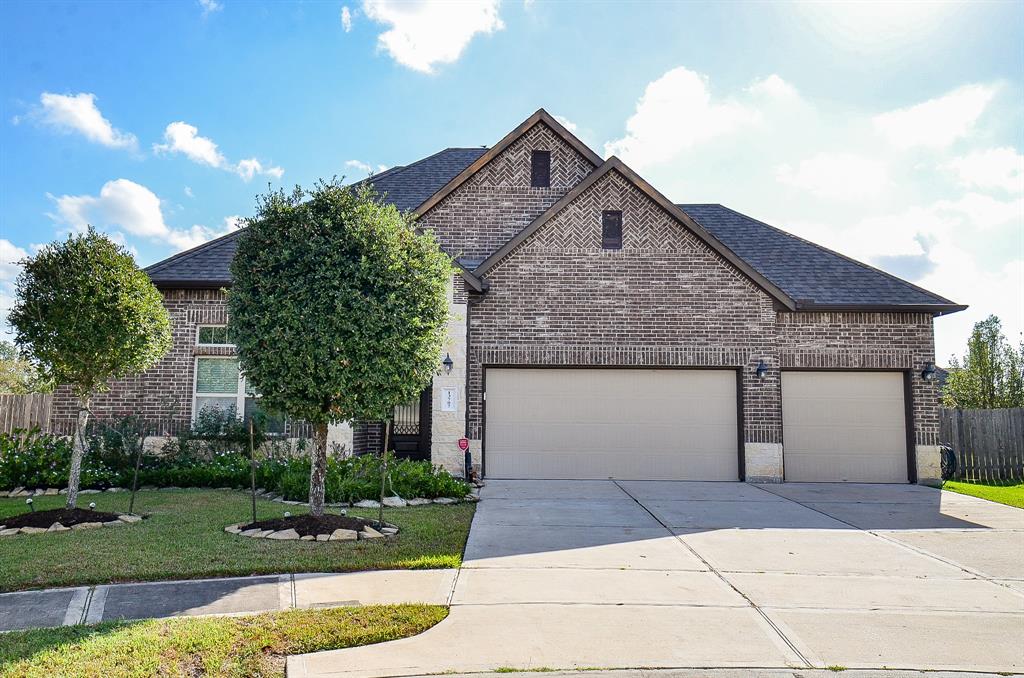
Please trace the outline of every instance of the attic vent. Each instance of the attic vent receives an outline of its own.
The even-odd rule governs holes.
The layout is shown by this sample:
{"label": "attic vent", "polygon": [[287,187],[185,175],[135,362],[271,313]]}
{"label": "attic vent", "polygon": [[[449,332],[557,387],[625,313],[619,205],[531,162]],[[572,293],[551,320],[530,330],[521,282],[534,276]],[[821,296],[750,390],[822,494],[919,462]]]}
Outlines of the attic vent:
{"label": "attic vent", "polygon": [[622,212],[617,210],[606,210],[602,212],[602,247],[605,249],[622,249]]}
{"label": "attic vent", "polygon": [[550,187],[550,172],[551,164],[550,151],[542,150],[533,150],[531,154],[531,187]]}

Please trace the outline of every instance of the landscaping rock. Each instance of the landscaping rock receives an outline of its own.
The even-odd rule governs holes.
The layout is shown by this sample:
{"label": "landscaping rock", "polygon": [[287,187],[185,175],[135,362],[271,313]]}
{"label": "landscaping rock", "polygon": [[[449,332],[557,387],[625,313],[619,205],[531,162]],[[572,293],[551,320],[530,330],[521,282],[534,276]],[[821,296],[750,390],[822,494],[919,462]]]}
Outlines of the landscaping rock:
{"label": "landscaping rock", "polygon": [[479,496],[472,494],[465,496],[463,500],[463,501],[473,503],[479,502],[480,500]]}
{"label": "landscaping rock", "polygon": [[422,498],[415,498],[407,500],[407,506],[418,506],[427,505],[432,503],[432,499]]}
{"label": "landscaping rock", "polygon": [[16,494],[11,493],[10,497],[30,497],[34,493],[33,490],[22,490]]}
{"label": "landscaping rock", "polygon": [[331,536],[330,534],[320,534],[316,536],[316,541],[321,542],[325,542],[330,540]]}
{"label": "landscaping rock", "polygon": [[359,536],[363,539],[371,539],[382,538],[384,535],[373,528],[369,526],[364,526]]}
{"label": "landscaping rock", "polygon": [[115,487],[111,487],[106,490],[106,492],[111,493],[116,493],[127,492],[128,490],[124,488]]}
{"label": "landscaping rock", "polygon": [[70,531],[71,528],[65,526],[58,522],[50,526],[47,531],[50,532],[57,532]]}
{"label": "landscaping rock", "polygon": [[285,500],[281,503],[283,503],[287,505],[299,505],[303,503],[303,502],[296,501],[292,500]]}
{"label": "landscaping rock", "polygon": [[389,527],[385,527],[380,530],[384,535],[391,536],[397,534],[399,530],[397,528]]}
{"label": "landscaping rock", "polygon": [[138,515],[126,514],[119,515],[119,520],[128,523],[137,523],[141,521],[142,517]]}
{"label": "landscaping rock", "polygon": [[236,524],[237,525],[230,525],[224,528],[225,532],[233,534],[240,534],[241,532],[240,526]]}
{"label": "landscaping rock", "polygon": [[343,529],[336,529],[330,536],[330,541],[350,541],[358,539],[358,534],[355,530]]}
{"label": "landscaping rock", "polygon": [[312,535],[303,535],[300,539],[300,540],[305,541],[314,541],[316,540],[316,536]]}
{"label": "landscaping rock", "polygon": [[433,503],[437,504],[446,505],[456,504],[459,500],[455,498],[449,497],[442,497],[433,499]]}
{"label": "landscaping rock", "polygon": [[6,496],[12,498],[18,496],[25,488],[21,486],[17,486],[8,492]]}
{"label": "landscaping rock", "polygon": [[161,488],[160,487],[161,491],[170,491],[179,490],[182,488],[175,486],[170,486]]}
{"label": "landscaping rock", "polygon": [[254,538],[267,538],[276,532],[273,530],[260,530],[258,534],[254,535]]}
{"label": "landscaping rock", "polygon": [[284,530],[273,532],[267,536],[268,539],[279,540],[292,540],[300,538],[299,534],[293,529]]}
{"label": "landscaping rock", "polygon": [[102,492],[101,491],[96,489],[85,489],[79,491],[79,494],[82,495],[98,494]]}
{"label": "landscaping rock", "polygon": [[115,520],[113,521],[109,521],[102,523],[106,527],[115,527],[127,524],[119,520]]}
{"label": "landscaping rock", "polygon": [[22,527],[20,529],[21,533],[26,534],[36,534],[46,532],[47,530],[46,528],[36,527]]}
{"label": "landscaping rock", "polygon": [[103,526],[103,522],[86,522],[84,523],[79,523],[73,526],[72,525],[72,529],[77,530],[100,528]]}
{"label": "landscaping rock", "polygon": [[264,531],[257,528],[248,529],[243,531],[238,532],[239,535],[247,537],[257,537],[257,535]]}
{"label": "landscaping rock", "polygon": [[0,537],[7,536],[12,536],[20,532],[20,528],[9,528],[7,529],[0,530]]}
{"label": "landscaping rock", "polygon": [[378,501],[366,499],[355,503],[353,506],[359,508],[379,508],[380,504]]}
{"label": "landscaping rock", "polygon": [[59,489],[57,488],[47,488],[44,493],[45,495],[50,496],[58,495],[59,493]]}
{"label": "landscaping rock", "polygon": [[407,502],[402,498],[398,496],[392,496],[390,497],[385,497],[383,501],[385,506],[397,508],[398,507],[403,507],[407,506]]}

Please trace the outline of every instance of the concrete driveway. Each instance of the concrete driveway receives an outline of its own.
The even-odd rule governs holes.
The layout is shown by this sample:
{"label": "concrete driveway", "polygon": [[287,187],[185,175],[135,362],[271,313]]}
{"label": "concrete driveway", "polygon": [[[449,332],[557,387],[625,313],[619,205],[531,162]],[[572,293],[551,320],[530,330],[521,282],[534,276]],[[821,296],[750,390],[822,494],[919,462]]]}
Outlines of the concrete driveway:
{"label": "concrete driveway", "polygon": [[450,617],[420,636],[384,644],[294,657],[288,662],[288,676],[392,676],[430,673],[549,668],[826,667],[1014,671],[1024,666],[1024,511],[919,486],[804,484],[754,486],[740,483],[571,481],[489,481],[470,533],[464,565],[453,587]]}

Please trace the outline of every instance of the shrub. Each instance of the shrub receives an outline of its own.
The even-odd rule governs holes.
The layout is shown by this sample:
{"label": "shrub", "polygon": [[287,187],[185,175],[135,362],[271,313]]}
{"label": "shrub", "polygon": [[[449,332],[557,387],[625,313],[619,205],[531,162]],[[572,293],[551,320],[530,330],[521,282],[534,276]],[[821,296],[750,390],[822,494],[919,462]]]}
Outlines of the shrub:
{"label": "shrub", "polygon": [[[210,422],[205,422],[202,437],[194,431],[184,433],[166,445],[162,455],[143,455],[139,473],[139,485],[219,488],[223,487],[248,488],[250,484],[250,460],[242,445],[235,444],[234,449],[220,449],[224,441],[213,436]],[[71,443],[65,438],[31,429],[0,435],[0,490],[18,488],[65,487],[71,456]],[[135,460],[130,434],[138,420],[123,420],[112,424],[91,426],[87,442],[87,453],[83,460],[81,486],[87,488],[131,487]],[[302,453],[305,443],[301,440],[296,454],[286,443],[269,442],[263,446],[256,467],[256,486],[279,493],[289,500],[304,501],[309,493],[310,459]],[[380,458],[372,455],[345,458],[337,449],[328,459],[325,483],[326,500],[330,502],[352,502],[379,497],[381,478]],[[470,489],[464,482],[426,461],[394,460],[389,457],[386,493],[407,497],[463,497]],[[205,446],[212,440],[215,446]]]}

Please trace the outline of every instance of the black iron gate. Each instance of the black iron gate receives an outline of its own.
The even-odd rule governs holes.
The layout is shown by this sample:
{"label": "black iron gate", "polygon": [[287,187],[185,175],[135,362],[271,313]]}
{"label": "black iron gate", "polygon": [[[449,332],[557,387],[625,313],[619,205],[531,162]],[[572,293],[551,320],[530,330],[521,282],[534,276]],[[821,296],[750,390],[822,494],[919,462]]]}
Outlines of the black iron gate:
{"label": "black iron gate", "polygon": [[431,400],[432,388],[428,386],[418,399],[395,408],[392,426],[392,448],[397,456],[404,458],[429,460],[431,456],[430,451],[431,423]]}

